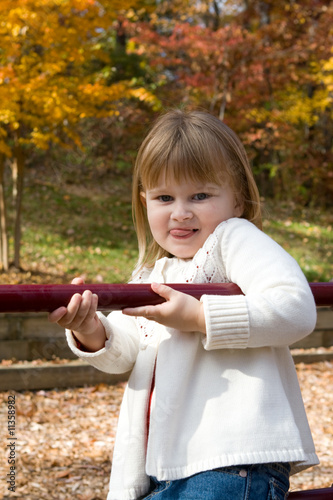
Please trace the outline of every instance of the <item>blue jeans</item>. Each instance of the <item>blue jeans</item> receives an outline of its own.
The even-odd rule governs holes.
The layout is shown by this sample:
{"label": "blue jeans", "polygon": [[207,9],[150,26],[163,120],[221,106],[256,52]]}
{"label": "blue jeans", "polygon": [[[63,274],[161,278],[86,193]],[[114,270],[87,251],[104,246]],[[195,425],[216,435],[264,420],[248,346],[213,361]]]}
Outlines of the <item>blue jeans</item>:
{"label": "blue jeans", "polygon": [[287,494],[289,487],[289,480],[290,466],[286,463],[274,463],[272,464],[265,464],[225,467],[199,473],[190,477],[173,481],[159,481],[155,478],[151,478],[151,488],[149,493],[142,498],[146,500],[257,500],[283,500],[287,498]]}

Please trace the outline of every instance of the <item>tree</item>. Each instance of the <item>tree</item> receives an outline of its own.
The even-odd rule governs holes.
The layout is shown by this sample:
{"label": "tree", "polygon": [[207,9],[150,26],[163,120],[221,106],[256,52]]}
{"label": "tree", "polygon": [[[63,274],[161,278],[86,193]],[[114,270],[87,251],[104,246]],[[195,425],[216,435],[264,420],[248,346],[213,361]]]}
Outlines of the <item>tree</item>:
{"label": "tree", "polygon": [[254,154],[254,163],[258,169],[265,169],[267,174],[274,178],[275,192],[279,195],[288,191],[291,195],[308,203],[312,201],[323,203],[330,201],[333,189],[330,173],[332,166],[332,142],[333,108],[331,87],[333,82],[333,72],[328,70],[333,39],[332,25],[333,11],[333,3],[316,0],[297,1],[286,4],[279,4],[269,1],[255,1],[249,2],[252,10],[244,21],[248,24],[254,23],[253,8],[257,11],[258,27],[256,33],[258,37],[260,51],[258,59],[261,65],[262,82],[255,108],[246,109],[243,114],[250,123],[251,131],[246,140]]}
{"label": "tree", "polygon": [[[217,2],[217,9],[208,1],[196,3],[197,8],[194,15],[194,2],[189,2],[189,10],[178,11],[178,22],[165,15],[140,27],[134,40],[137,52],[149,54],[151,66],[159,70],[161,80],[167,81],[162,98],[164,103],[175,102],[175,96],[188,105],[204,107],[226,121],[241,137],[246,145],[259,180],[268,180],[277,196],[287,191],[307,202],[320,199],[329,201],[332,193],[332,134],[333,124],[332,91],[333,73],[331,67],[333,36],[332,27],[333,3],[322,0],[309,0],[277,3],[272,0],[241,0]],[[176,5],[184,5],[180,0],[160,3],[160,9]],[[203,6],[207,7],[205,12],[201,11]]]}
{"label": "tree", "polygon": [[16,200],[14,265],[19,268],[21,229],[21,215],[24,173],[26,158],[32,148],[47,149],[52,142],[67,148],[72,144],[80,145],[80,137],[77,131],[78,123],[89,117],[100,118],[117,114],[118,103],[125,99],[134,99],[154,105],[157,101],[145,88],[133,86],[130,81],[120,80],[110,85],[101,68],[112,65],[112,53],[98,42],[112,26],[120,12],[137,6],[144,7],[145,2],[137,0],[2,0],[0,8],[0,35],[2,40],[0,55],[0,191],[2,257],[3,269],[8,269],[8,255],[6,239],[4,192],[4,161],[9,159],[13,171],[16,188]]}

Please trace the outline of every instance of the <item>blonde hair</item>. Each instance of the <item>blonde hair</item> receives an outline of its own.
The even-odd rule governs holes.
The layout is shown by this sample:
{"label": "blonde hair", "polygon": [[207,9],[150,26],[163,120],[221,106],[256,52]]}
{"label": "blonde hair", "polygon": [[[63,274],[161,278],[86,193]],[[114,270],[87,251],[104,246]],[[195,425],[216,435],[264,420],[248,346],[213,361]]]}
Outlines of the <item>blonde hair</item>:
{"label": "blonde hair", "polygon": [[244,208],[242,216],[252,222],[261,229],[261,213],[259,193],[253,175],[245,149],[236,134],[225,124],[209,113],[200,111],[192,111],[186,112],[177,109],[166,113],[159,117],[142,143],[137,156],[133,174],[133,187],[132,200],[133,218],[138,240],[139,250],[138,271],[144,266],[151,267],[159,258],[171,255],[165,250],[159,246],[153,238],[148,223],[146,211],[140,199],[140,193],[156,186],[162,173],[178,182],[190,178],[203,183],[211,182],[221,186],[227,180],[233,189],[238,202],[242,203]]}

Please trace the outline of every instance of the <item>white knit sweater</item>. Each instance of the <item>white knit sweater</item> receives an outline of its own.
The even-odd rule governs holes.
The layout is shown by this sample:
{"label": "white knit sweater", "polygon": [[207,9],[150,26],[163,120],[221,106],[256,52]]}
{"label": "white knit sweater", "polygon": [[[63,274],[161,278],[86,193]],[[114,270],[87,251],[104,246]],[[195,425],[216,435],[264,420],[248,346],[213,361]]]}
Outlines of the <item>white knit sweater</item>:
{"label": "white knit sweater", "polygon": [[[135,281],[176,283],[231,282],[238,284],[245,295],[233,296],[203,296],[207,334],[180,332],[141,318],[131,318],[115,310],[107,318],[100,314],[108,336],[105,348],[95,353],[87,353],[79,350],[71,333],[67,332],[68,341],[73,352],[97,368],[110,373],[120,373],[132,370],[122,404],[114,453],[108,500],[133,500],[147,492],[150,475],[162,480],[175,480],[206,470],[229,465],[277,462],[291,462],[293,473],[318,463],[305,412],[293,362],[288,346],[309,334],[315,328],[316,310],[311,290],[296,261],[277,244],[248,221],[235,218],[221,223],[209,237],[193,259],[164,258],[157,261],[153,269],[145,269]],[[147,410],[155,361],[156,365],[155,388],[152,401],[149,436],[147,440]]]}

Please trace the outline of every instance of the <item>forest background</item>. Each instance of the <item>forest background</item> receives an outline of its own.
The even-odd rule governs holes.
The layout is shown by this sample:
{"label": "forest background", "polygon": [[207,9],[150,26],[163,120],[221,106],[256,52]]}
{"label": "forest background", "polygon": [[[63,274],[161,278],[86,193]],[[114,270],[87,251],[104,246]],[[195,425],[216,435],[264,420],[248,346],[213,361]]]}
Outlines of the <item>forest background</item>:
{"label": "forest background", "polygon": [[[297,259],[309,281],[328,281],[332,279],[333,169],[333,1],[324,0],[0,0],[0,283],[68,283],[74,276],[83,275],[87,282],[120,282],[129,278],[137,257],[137,246],[131,218],[131,173],[137,149],[153,120],[162,112],[175,106],[208,110],[234,129],[245,144],[262,196],[265,231]],[[75,389],[16,392],[17,428],[19,439],[16,498],[75,498],[85,500],[105,498],[118,414],[124,386],[100,385]],[[323,362],[311,365],[297,364],[298,374],[321,465],[293,478],[292,489],[330,486],[332,479],[332,364]],[[0,393],[0,416],[8,419],[8,393]],[[8,473],[8,463],[3,462],[4,475]]]}
{"label": "forest background", "polygon": [[0,241],[1,282],[67,282],[76,275],[83,274],[87,281],[115,282],[127,279],[136,259],[136,242],[131,220],[130,195],[131,173],[137,149],[149,126],[158,114],[173,106],[204,109],[216,115],[238,133],[248,152],[262,197],[266,231],[295,256],[310,282],[332,280],[333,130],[333,2],[321,0],[294,0],[279,2],[272,0],[159,0],[2,0],[0,7]]}

